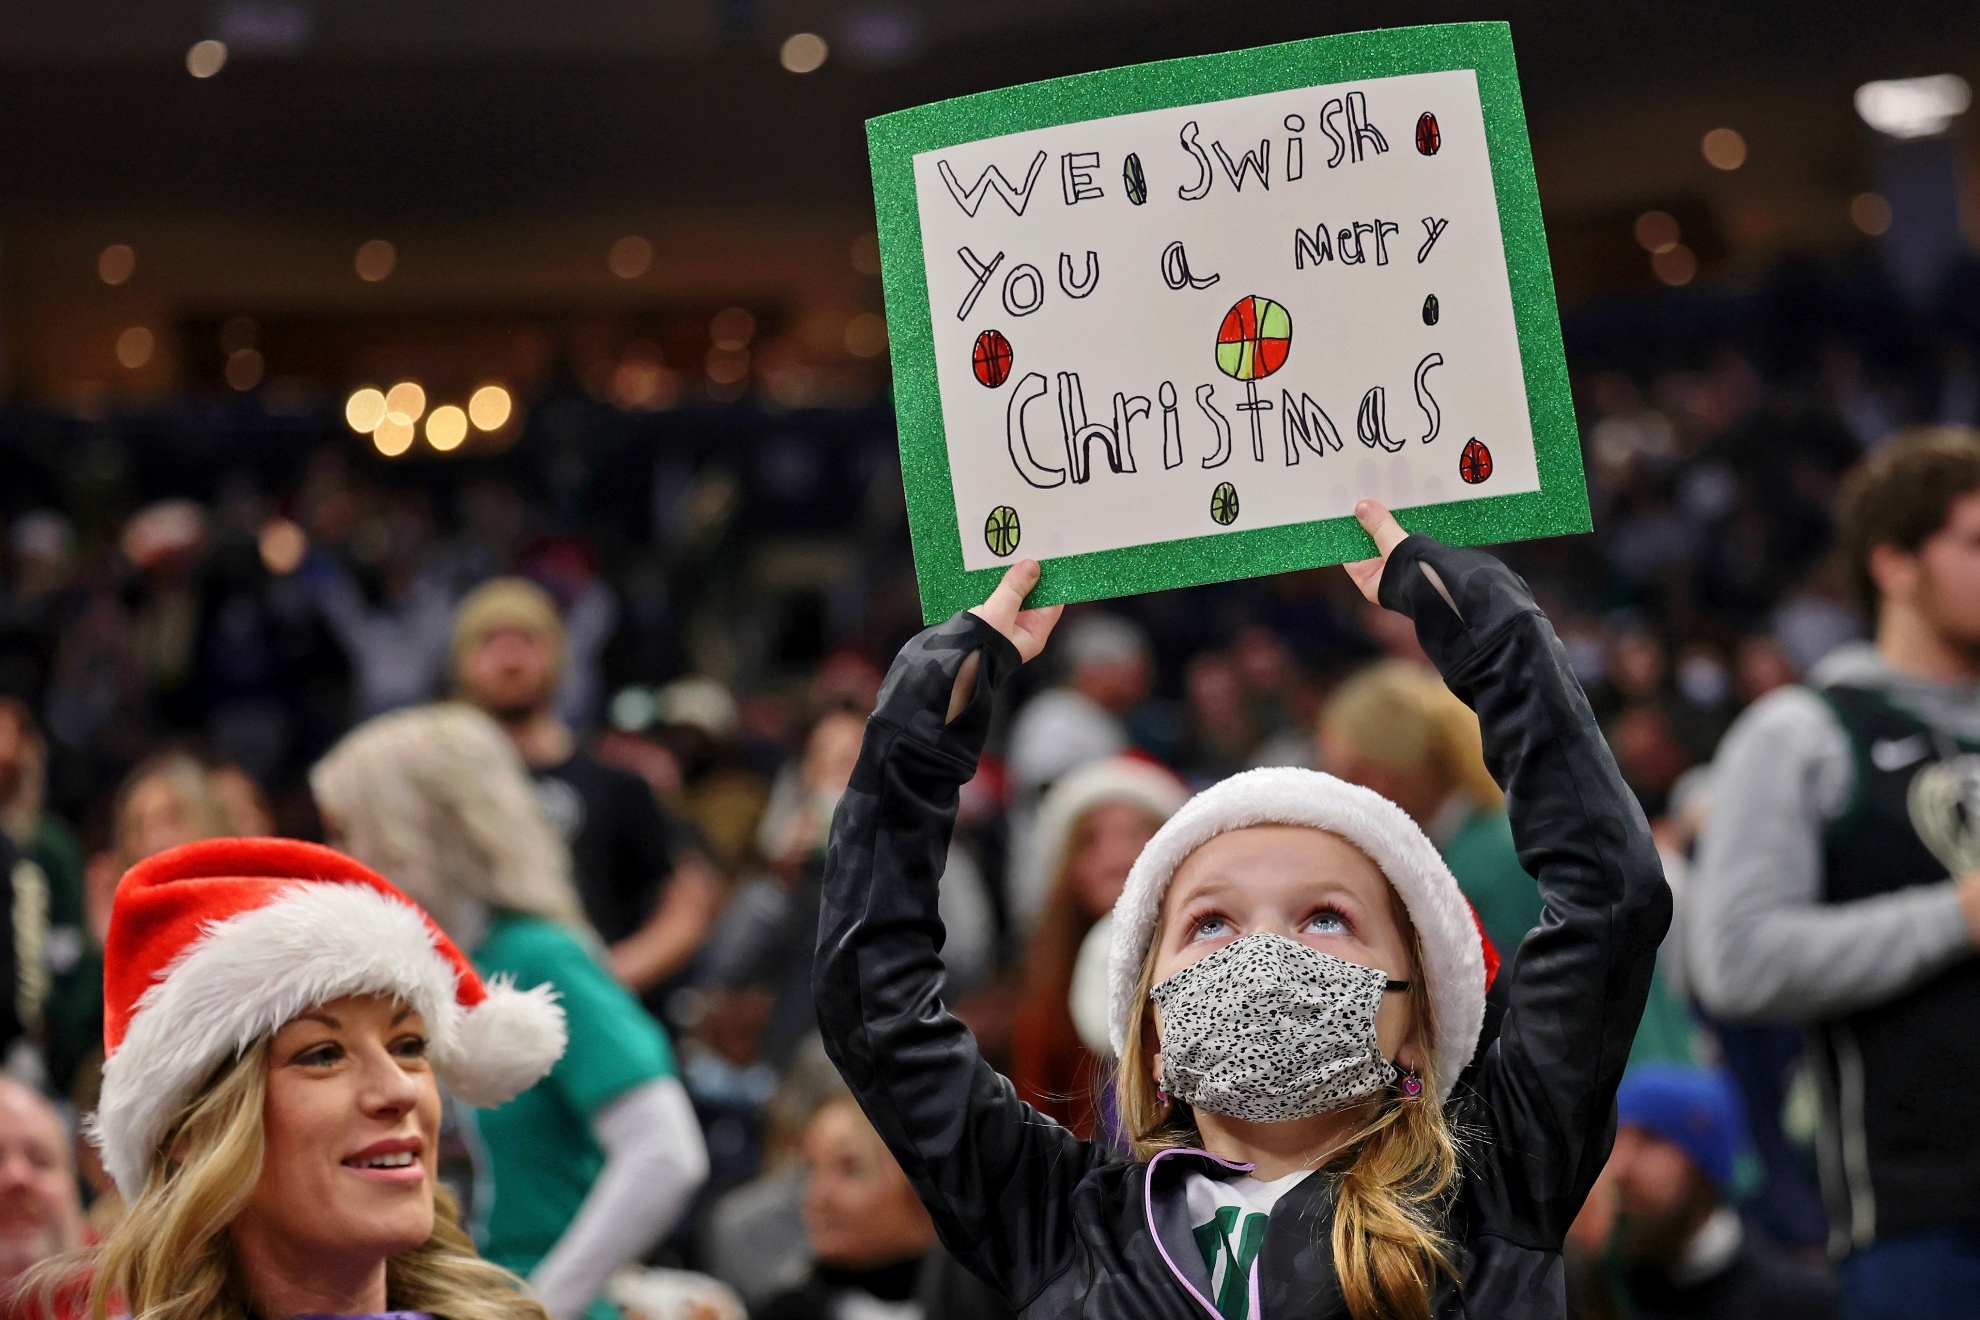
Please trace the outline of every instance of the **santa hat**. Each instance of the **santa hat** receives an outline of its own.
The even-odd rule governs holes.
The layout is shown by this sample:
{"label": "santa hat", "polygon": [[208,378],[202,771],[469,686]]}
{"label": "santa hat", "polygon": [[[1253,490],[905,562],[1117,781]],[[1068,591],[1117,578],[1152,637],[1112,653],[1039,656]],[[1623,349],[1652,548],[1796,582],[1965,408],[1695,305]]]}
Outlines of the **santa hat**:
{"label": "santa hat", "polygon": [[419,908],[380,876],[344,855],[317,845],[278,839],[214,839],[167,850],[131,868],[117,888],[105,952],[105,1060],[100,1104],[91,1128],[108,1170],[127,1200],[140,1194],[166,1127],[220,1066],[306,1010],[344,995],[394,995],[424,1016],[436,1076],[465,1103],[485,1107],[500,1104],[540,1080],[562,1054],[567,1040],[563,1013],[549,985],[522,992],[500,980],[485,985],[459,949]]}
{"label": "santa hat", "polygon": [[1120,801],[1138,807],[1157,822],[1166,821],[1188,800],[1189,792],[1181,780],[1161,766],[1133,755],[1117,755],[1096,760],[1059,778],[1041,801],[1025,856],[1016,870],[1014,903],[1026,929],[1034,927],[1042,916],[1070,848],[1074,830],[1084,816],[1101,805]]}
{"label": "santa hat", "polygon": [[1127,1027],[1144,1006],[1135,1001],[1142,965],[1154,935],[1166,890],[1178,865],[1199,846],[1223,832],[1264,824],[1308,826],[1335,834],[1356,846],[1378,866],[1400,897],[1417,933],[1436,1029],[1432,1053],[1441,1099],[1446,1097],[1475,1050],[1482,1026],[1488,977],[1487,951],[1474,915],[1447,865],[1419,826],[1395,804],[1370,790],[1317,771],[1295,768],[1264,768],[1237,774],[1196,795],[1155,834],[1138,857],[1114,910],[1110,966],[1110,1037],[1117,1055],[1124,1049]]}

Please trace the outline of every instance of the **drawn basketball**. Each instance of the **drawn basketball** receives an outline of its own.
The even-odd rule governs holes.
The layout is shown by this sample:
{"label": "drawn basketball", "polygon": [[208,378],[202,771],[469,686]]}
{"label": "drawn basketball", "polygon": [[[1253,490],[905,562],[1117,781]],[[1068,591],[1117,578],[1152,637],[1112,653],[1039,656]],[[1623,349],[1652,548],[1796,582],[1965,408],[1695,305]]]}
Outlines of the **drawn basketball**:
{"label": "drawn basketball", "polygon": [[1479,484],[1488,479],[1493,472],[1493,460],[1488,447],[1474,437],[1464,447],[1459,458],[1459,475],[1466,484]]}
{"label": "drawn basketball", "polygon": [[1239,502],[1237,492],[1230,482],[1219,483],[1213,492],[1210,506],[1211,518],[1221,526],[1228,526],[1235,521],[1239,513]]}
{"label": "drawn basketball", "polygon": [[1441,136],[1438,122],[1434,114],[1427,111],[1420,116],[1416,126],[1415,135],[1416,147],[1420,154],[1427,157],[1436,155],[1441,146]]}
{"label": "drawn basketball", "polygon": [[1423,323],[1426,326],[1436,326],[1440,317],[1440,305],[1435,293],[1426,295],[1421,314]]}
{"label": "drawn basketball", "polygon": [[972,356],[972,365],[975,376],[986,387],[995,388],[1003,384],[1010,374],[1013,358],[1013,350],[1007,338],[999,331],[991,329],[982,332],[975,341]]}
{"label": "drawn basketball", "polygon": [[1002,557],[1013,553],[1020,541],[1020,527],[1018,514],[1012,506],[1000,505],[993,509],[986,520],[984,529],[986,544],[993,554]]}
{"label": "drawn basketball", "polygon": [[1289,313],[1282,305],[1264,297],[1253,295],[1241,299],[1227,312],[1219,331],[1216,350],[1217,365],[1224,374],[1241,381],[1256,381],[1272,374],[1283,366],[1288,356],[1292,337],[1292,328]]}
{"label": "drawn basketball", "polygon": [[1128,153],[1123,165],[1123,183],[1127,197],[1133,205],[1140,206],[1146,203],[1147,199],[1146,181],[1142,165],[1137,153]]}

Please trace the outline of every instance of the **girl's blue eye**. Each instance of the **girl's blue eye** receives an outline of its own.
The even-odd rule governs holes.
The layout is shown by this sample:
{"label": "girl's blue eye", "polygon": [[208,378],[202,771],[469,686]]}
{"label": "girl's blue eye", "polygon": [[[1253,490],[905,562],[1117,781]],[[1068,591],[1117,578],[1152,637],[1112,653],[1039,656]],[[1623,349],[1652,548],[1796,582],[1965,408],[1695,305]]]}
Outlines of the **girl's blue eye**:
{"label": "girl's blue eye", "polygon": [[1317,913],[1309,920],[1308,930],[1322,935],[1349,935],[1349,927],[1341,915],[1330,910],[1324,910]]}
{"label": "girl's blue eye", "polygon": [[1196,923],[1191,932],[1193,941],[1218,938],[1230,931],[1229,923],[1223,917],[1212,915],[1203,918]]}

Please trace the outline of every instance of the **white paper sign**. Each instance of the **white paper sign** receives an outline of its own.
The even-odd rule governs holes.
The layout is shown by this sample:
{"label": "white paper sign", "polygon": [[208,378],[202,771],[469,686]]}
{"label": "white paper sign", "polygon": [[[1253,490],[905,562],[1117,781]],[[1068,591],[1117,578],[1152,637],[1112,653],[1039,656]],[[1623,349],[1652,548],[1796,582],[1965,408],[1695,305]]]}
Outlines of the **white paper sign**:
{"label": "white paper sign", "polygon": [[1470,69],[1371,79],[1079,122],[919,153],[912,157],[942,413],[959,525],[967,570],[1009,563],[1016,539],[996,532],[1003,509],[1022,522],[1022,553],[1042,559],[1348,515],[1361,495],[1404,507],[1539,490],[1539,476],[1476,75]]}

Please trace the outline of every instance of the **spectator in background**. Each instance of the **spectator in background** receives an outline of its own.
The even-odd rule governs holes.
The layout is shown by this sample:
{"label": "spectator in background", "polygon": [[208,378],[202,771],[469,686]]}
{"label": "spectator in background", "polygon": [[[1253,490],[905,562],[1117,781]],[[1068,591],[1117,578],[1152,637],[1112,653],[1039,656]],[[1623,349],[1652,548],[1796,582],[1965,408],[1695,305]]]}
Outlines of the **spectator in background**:
{"label": "spectator in background", "polygon": [[541,807],[570,850],[574,879],[587,916],[609,949],[613,975],[636,992],[647,992],[678,972],[706,938],[721,896],[721,881],[681,826],[667,817],[647,783],[630,771],[603,763],[581,748],[571,727],[556,712],[554,702],[565,660],[566,638],[554,601],[543,589],[521,578],[498,578],[464,597],[453,627],[452,666],[458,694],[495,718],[508,734],[533,778]]}
{"label": "spectator in background", "polygon": [[932,1220],[900,1167],[849,1095],[825,1102],[805,1128],[801,1144],[809,1167],[801,1210],[813,1264],[803,1282],[756,1308],[755,1320],[846,1320],[850,1317],[887,1315],[892,1320],[997,1320],[1015,1313],[981,1282],[960,1269],[937,1244]]}
{"label": "spectator in background", "polygon": [[428,700],[434,695],[444,671],[455,596],[443,576],[420,561],[430,529],[428,515],[417,500],[405,499],[388,511],[372,516],[352,540],[363,549],[375,548],[376,600],[344,562],[321,544],[312,544],[296,576],[348,656],[352,671],[353,703],[361,717]]}
{"label": "spectator in background", "polygon": [[1043,800],[1031,844],[1039,858],[1030,873],[1045,876],[1052,886],[1028,943],[1022,974],[1022,998],[1011,1039],[1009,1075],[1022,1099],[1087,1140],[1104,1140],[1111,1125],[1102,1121],[1108,1105],[1109,1063],[1082,1043],[1070,1007],[1076,968],[1091,939],[1106,941],[1105,927],[1134,861],[1150,837],[1187,800],[1187,790],[1172,774],[1150,763],[1122,756],[1087,765],[1061,778]]}
{"label": "spectator in background", "polygon": [[1008,765],[1019,791],[1033,803],[1059,777],[1080,766],[1128,747],[1127,717],[1148,694],[1152,674],[1149,643],[1141,628],[1125,619],[1105,614],[1090,614],[1071,624],[1063,639],[1066,673],[1063,683],[1035,695],[1020,710],[1010,730]]}
{"label": "spectator in background", "polygon": [[[45,931],[40,942],[41,965],[45,972],[41,1010],[44,1061],[50,1087],[59,1095],[68,1095],[79,1059],[78,1045],[86,1049],[100,1033],[101,962],[93,955],[86,922],[84,872],[81,846],[69,827],[45,809],[47,744],[29,708],[14,698],[0,698],[0,828],[13,843],[21,863],[33,867],[39,876]],[[20,876],[15,885],[34,884],[32,876]]]}
{"label": "spectator in background", "polygon": [[1980,436],[1942,429],[1893,439],[1849,479],[1840,504],[1841,541],[1856,588],[1875,621],[1875,642],[1841,646],[1810,672],[1809,685],[1780,688],[1748,710],[1729,733],[1714,770],[1714,807],[1693,885],[1689,963],[1696,992],[1709,1010],[1732,1021],[1793,1022],[1813,1027],[1809,1055],[1821,1100],[1820,1162],[1848,1318],[1963,1313],[1980,1293],[1980,1143],[1973,1139],[1980,1084],[1980,848],[1973,806],[1980,794],[1980,522]]}
{"label": "spectator in background", "polygon": [[1722,1073],[1660,1063],[1639,1069],[1624,1078],[1617,1096],[1618,1129],[1610,1157],[1569,1234],[1570,1313],[1581,1320],[1826,1320],[1837,1313],[1834,1282],[1791,1266],[1747,1231],[1732,1203],[1745,1136],[1738,1096]]}
{"label": "spectator in background", "polygon": [[527,1277],[555,1320],[610,1320],[615,1312],[600,1296],[612,1273],[641,1257],[671,1228],[707,1175],[707,1157],[697,1121],[662,1031],[593,956],[565,850],[535,806],[533,791],[511,744],[492,720],[471,706],[450,702],[376,717],[348,735],[312,770],[311,785],[337,845],[393,880],[467,950],[483,978],[509,978],[521,989],[554,986],[566,1017],[569,1045],[547,1078],[500,1108],[470,1112],[486,1162],[487,1205],[476,1205],[477,1236],[487,1257]]}
{"label": "spectator in background", "polygon": [[40,1262],[84,1245],[85,1230],[68,1130],[52,1105],[42,1095],[10,1078],[0,1077],[0,1289],[13,1284],[24,1272]]}

